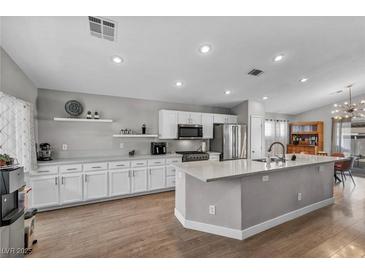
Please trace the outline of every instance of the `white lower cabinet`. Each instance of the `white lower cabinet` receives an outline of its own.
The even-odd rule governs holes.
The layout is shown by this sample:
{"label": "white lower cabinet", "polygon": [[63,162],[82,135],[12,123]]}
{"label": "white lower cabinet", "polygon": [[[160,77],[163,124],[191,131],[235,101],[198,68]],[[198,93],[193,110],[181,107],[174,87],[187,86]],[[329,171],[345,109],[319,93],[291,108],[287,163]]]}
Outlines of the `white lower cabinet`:
{"label": "white lower cabinet", "polygon": [[166,178],[166,187],[175,187],[176,181],[176,180],[175,176],[170,176]]}
{"label": "white lower cabinet", "polygon": [[62,174],[60,178],[60,200],[61,204],[65,204],[79,202],[83,200],[83,177],[81,173],[75,173],[77,174],[70,173],[72,174]]}
{"label": "white lower cabinet", "polygon": [[131,175],[131,170],[129,169],[125,169],[123,170],[113,170],[109,171],[109,184],[110,196],[115,196],[127,194],[131,193],[131,179],[130,181]]}
{"label": "white lower cabinet", "polygon": [[149,174],[148,179],[149,177],[148,183],[149,181],[148,188],[150,190],[152,190],[165,188],[166,184],[165,183],[165,166],[156,166],[152,167],[149,167]]}
{"label": "white lower cabinet", "polygon": [[105,171],[101,172],[95,172],[85,173],[84,178],[84,186],[85,194],[84,192],[85,198],[84,196],[85,200],[91,200],[100,198],[104,198],[108,196],[108,182],[107,173],[108,172]]}
{"label": "white lower cabinet", "polygon": [[58,176],[44,176],[34,177],[30,179],[30,183],[32,188],[32,207],[39,208],[56,206],[59,205],[59,180]]}
{"label": "white lower cabinet", "polygon": [[147,191],[147,168],[136,168],[131,170],[131,179],[132,191],[133,193]]}

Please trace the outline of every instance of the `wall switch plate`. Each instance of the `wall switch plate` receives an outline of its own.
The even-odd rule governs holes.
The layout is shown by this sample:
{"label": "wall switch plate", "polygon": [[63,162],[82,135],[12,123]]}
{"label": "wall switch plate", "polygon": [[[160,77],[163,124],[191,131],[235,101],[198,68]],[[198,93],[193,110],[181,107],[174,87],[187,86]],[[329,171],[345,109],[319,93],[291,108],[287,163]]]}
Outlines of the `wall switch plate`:
{"label": "wall switch plate", "polygon": [[298,201],[301,201],[302,199],[302,193],[298,192],[297,197]]}
{"label": "wall switch plate", "polygon": [[120,147],[119,145],[120,149],[122,149],[124,148],[124,143],[120,143]]}
{"label": "wall switch plate", "polygon": [[62,144],[62,150],[67,150],[68,149],[68,145],[66,144]]}
{"label": "wall switch plate", "polygon": [[269,181],[269,176],[267,175],[263,176],[262,177],[262,181],[265,182]]}
{"label": "wall switch plate", "polygon": [[215,215],[216,214],[216,210],[215,205],[209,205],[209,214],[211,215]]}

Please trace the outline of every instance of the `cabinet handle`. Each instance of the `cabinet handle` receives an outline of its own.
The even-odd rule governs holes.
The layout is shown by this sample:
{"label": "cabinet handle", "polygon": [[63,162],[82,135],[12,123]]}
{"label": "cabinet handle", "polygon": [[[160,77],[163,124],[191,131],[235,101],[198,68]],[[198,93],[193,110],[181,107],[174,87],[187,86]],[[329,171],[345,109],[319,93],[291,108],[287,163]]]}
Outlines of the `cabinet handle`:
{"label": "cabinet handle", "polygon": [[55,184],[57,187],[58,183],[58,177],[55,177]]}
{"label": "cabinet handle", "polygon": [[62,175],[61,179],[61,183],[63,186],[64,182],[64,177]]}
{"label": "cabinet handle", "polygon": [[94,168],[102,168],[99,166],[93,166],[95,167],[91,167]]}
{"label": "cabinet handle", "polygon": [[149,171],[149,174],[152,175],[152,169],[150,167]]}
{"label": "cabinet handle", "polygon": [[123,164],[119,164],[115,166],[121,167],[122,166],[126,166]]}
{"label": "cabinet handle", "polygon": [[128,176],[130,179],[131,175],[131,170],[128,170]]}
{"label": "cabinet handle", "polygon": [[38,173],[45,173],[49,172],[49,170],[39,170]]}
{"label": "cabinet handle", "polygon": [[68,168],[67,170],[69,171],[76,170],[78,169],[76,168]]}
{"label": "cabinet handle", "polygon": [[87,178],[88,178],[86,173],[85,176],[85,182],[87,182]]}
{"label": "cabinet handle", "polygon": [[144,163],[136,163],[136,165],[144,165]]}
{"label": "cabinet handle", "polygon": [[133,177],[135,177],[135,170],[133,170]]}

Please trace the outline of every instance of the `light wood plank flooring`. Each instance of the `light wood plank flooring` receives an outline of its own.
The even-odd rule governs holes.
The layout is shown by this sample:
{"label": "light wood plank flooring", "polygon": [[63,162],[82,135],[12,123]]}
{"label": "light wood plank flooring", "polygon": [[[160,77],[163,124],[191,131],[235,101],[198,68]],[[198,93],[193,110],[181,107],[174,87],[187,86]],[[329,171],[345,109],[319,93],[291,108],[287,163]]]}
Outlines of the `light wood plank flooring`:
{"label": "light wood plank flooring", "polygon": [[41,213],[37,217],[36,235],[38,242],[33,251],[28,257],[365,257],[365,178],[355,177],[358,186],[354,187],[349,179],[344,190],[341,185],[335,186],[336,204],[311,213],[242,241],[227,238],[196,231],[184,229],[174,217],[174,192],[169,192],[119,200]]}

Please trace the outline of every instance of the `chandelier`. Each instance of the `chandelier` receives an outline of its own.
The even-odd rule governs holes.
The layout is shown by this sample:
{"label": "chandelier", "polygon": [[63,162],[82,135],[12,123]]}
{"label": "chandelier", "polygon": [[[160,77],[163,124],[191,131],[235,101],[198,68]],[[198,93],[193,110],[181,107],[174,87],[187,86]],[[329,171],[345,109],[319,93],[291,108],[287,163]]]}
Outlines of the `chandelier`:
{"label": "chandelier", "polygon": [[352,102],[352,96],[351,92],[352,84],[347,86],[349,93],[349,101],[345,101],[342,105],[340,104],[334,104],[335,109],[330,112],[333,114],[333,119],[339,119],[337,120],[354,118],[356,119],[365,117],[365,100],[361,100],[360,102],[356,103]]}

